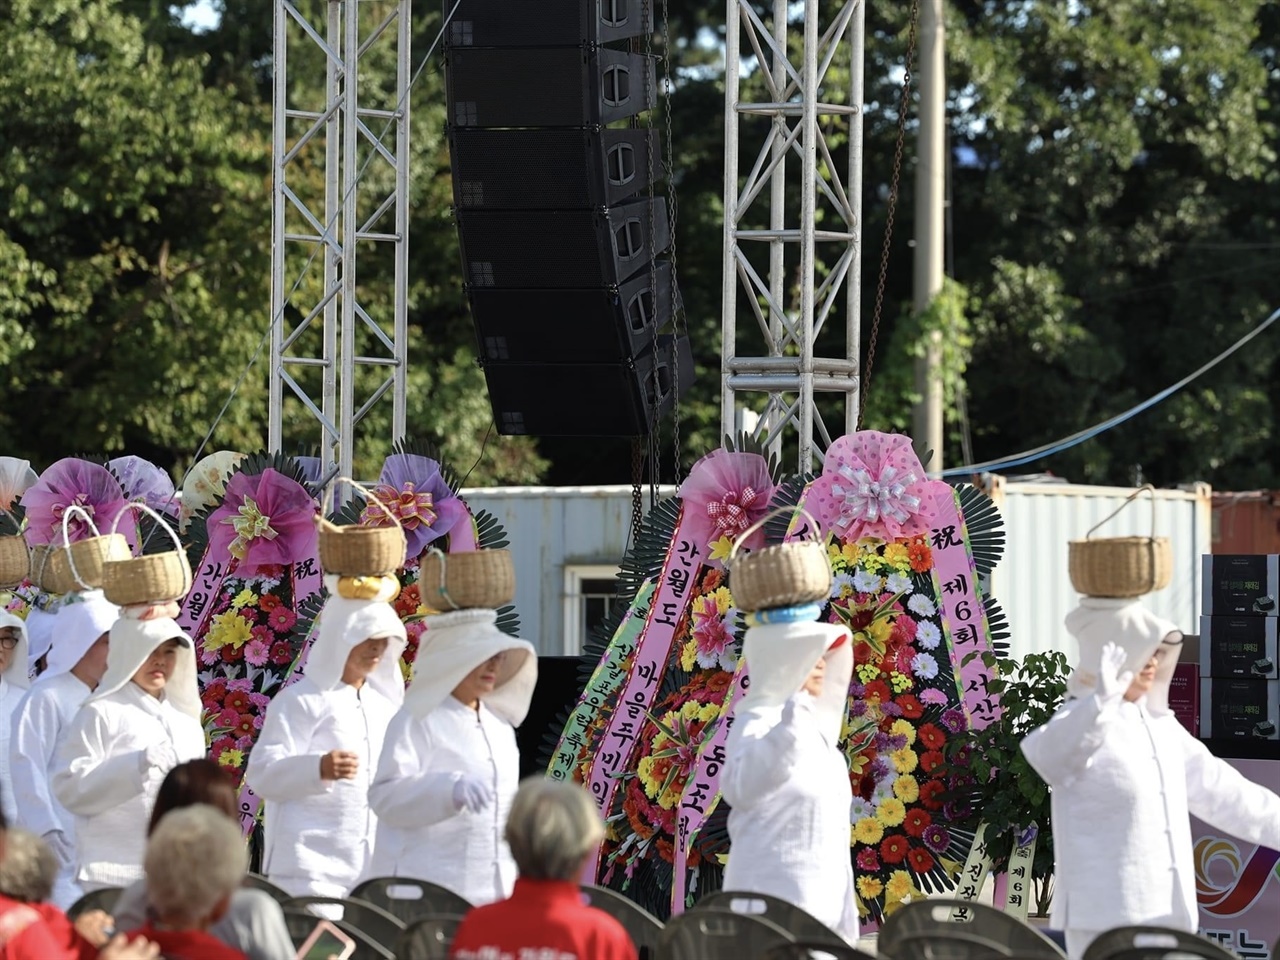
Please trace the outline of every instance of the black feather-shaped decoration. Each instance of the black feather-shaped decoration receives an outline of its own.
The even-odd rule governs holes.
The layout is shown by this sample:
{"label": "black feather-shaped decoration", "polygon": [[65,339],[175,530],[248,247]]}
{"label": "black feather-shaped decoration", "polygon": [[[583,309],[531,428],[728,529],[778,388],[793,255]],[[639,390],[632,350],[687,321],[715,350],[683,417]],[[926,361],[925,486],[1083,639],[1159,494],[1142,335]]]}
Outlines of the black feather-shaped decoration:
{"label": "black feather-shaped decoration", "polygon": [[520,621],[514,605],[506,605],[498,609],[495,623],[499,630],[511,636],[519,637]]}
{"label": "black feather-shaped decoration", "polygon": [[301,463],[293,456],[281,453],[270,453],[265,450],[247,455],[228,476],[228,481],[235,473],[242,473],[249,476],[261,475],[268,467],[306,487],[307,485],[306,473]]}
{"label": "black feather-shaped decoration", "polygon": [[779,458],[777,449],[771,445],[767,446],[760,440],[756,439],[748,430],[738,434],[736,438],[726,435],[722,445],[725,450],[741,453],[751,453],[762,457],[766,462],[768,472],[771,479],[776,486],[781,480],[784,473],[782,464]]}
{"label": "black feather-shaped decoration", "polygon": [[1003,521],[998,509],[987,494],[971,484],[961,484],[956,487],[960,508],[969,536],[970,547],[979,574],[984,577],[989,576],[1003,556],[1005,545],[1005,535]]}
{"label": "black feather-shaped decoration", "polygon": [[986,597],[983,602],[986,616],[989,634],[993,649],[996,655],[1001,658],[1007,658],[1011,650],[1011,635],[1008,620],[1002,608],[994,597]]}
{"label": "black feather-shaped decoration", "polygon": [[509,546],[508,535],[502,523],[493,514],[481,508],[472,515],[476,527],[477,543],[481,549],[503,549]]}
{"label": "black feather-shaped decoration", "polygon": [[644,518],[633,548],[627,552],[620,565],[618,597],[623,604],[630,605],[644,581],[659,575],[672,542],[683,502],[678,498],[670,498],[657,503]]}
{"label": "black feather-shaped decoration", "polygon": [[788,477],[777,489],[770,503],[770,509],[783,509],[787,511],[771,518],[764,524],[765,541],[768,545],[782,543],[792,522],[793,511],[785,509],[795,507],[799,502],[807,486],[815,478],[812,473]]}

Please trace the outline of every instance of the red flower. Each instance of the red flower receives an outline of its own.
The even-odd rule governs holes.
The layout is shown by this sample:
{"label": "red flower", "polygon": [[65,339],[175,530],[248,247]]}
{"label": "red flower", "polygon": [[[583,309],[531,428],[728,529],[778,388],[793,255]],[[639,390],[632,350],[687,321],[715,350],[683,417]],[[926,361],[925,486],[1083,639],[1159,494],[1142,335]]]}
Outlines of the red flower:
{"label": "red flower", "polygon": [[886,863],[893,864],[900,863],[907,855],[909,848],[909,843],[907,837],[901,834],[891,834],[884,838],[879,847],[882,860]]}
{"label": "red flower", "polygon": [[908,810],[902,827],[908,835],[917,838],[922,837],[925,831],[932,823],[932,817],[926,812],[915,808]]}
{"label": "red flower", "polygon": [[930,780],[919,786],[919,803],[927,809],[937,811],[943,807],[943,801],[937,797],[946,790],[944,784],[937,780]]}
{"label": "red flower", "polygon": [[227,644],[220,648],[220,655],[222,660],[227,663],[233,663],[242,660],[242,648],[238,648],[232,644]]}
{"label": "red flower", "polygon": [[875,655],[875,652],[870,645],[864,641],[859,641],[854,644],[854,654],[855,664],[859,665],[869,663]]}
{"label": "red flower", "polygon": [[226,696],[224,704],[226,709],[234,710],[238,714],[249,712],[252,706],[249,693],[241,691],[232,691]]}
{"label": "red flower", "polygon": [[733,674],[729,671],[717,671],[708,678],[706,682],[706,686],[709,693],[713,694],[713,700],[723,701],[723,694],[729,689]]}
{"label": "red flower", "polygon": [[278,665],[286,665],[292,662],[293,658],[293,653],[291,645],[287,642],[283,641],[278,641],[271,646],[270,656],[271,662]]}
{"label": "red flower", "polygon": [[944,747],[946,738],[942,730],[932,723],[925,723],[919,727],[917,732],[919,741],[929,750],[940,750]]}
{"label": "red flower", "polygon": [[906,693],[894,699],[896,704],[902,712],[903,717],[909,719],[917,719],[921,717],[923,713],[923,707],[918,698],[914,694]]}
{"label": "red flower", "polygon": [[908,866],[918,874],[923,874],[928,872],[933,869],[935,862],[933,857],[928,850],[921,847],[913,847],[907,855]]}
{"label": "red flower", "polygon": [[259,597],[258,607],[265,612],[269,612],[283,605],[282,600],[273,594],[264,594]]}
{"label": "red flower", "polygon": [[219,678],[212,681],[204,687],[204,695],[206,703],[216,702],[220,703],[226,694],[227,688],[226,680],[223,678]]}
{"label": "red flower", "polygon": [[254,717],[250,714],[242,714],[235,725],[232,729],[232,733],[238,737],[245,737],[252,736],[256,729],[254,721]]}
{"label": "red flower", "polygon": [[286,607],[281,606],[271,611],[268,615],[268,624],[278,633],[284,633],[290,630],[297,621],[297,614]]}
{"label": "red flower", "polygon": [[216,725],[220,727],[231,728],[239,721],[239,713],[232,709],[223,708],[217,715],[215,721]]}
{"label": "red flower", "polygon": [[913,571],[917,573],[924,573],[932,569],[933,563],[931,550],[927,542],[922,537],[913,539],[908,545],[908,557]]}
{"label": "red flower", "polygon": [[212,757],[216,762],[226,750],[233,749],[235,745],[235,738],[227,735],[214,740],[211,746],[211,751]]}
{"label": "red flower", "polygon": [[394,602],[394,607],[396,611],[402,618],[414,614],[421,602],[419,586],[415,583],[403,588]]}
{"label": "red flower", "polygon": [[890,642],[899,645],[911,642],[915,638],[917,631],[917,623],[912,617],[902,614],[895,619],[891,635]]}
{"label": "red flower", "polygon": [[942,762],[944,758],[942,752],[935,750],[929,750],[920,755],[919,761],[921,769],[928,774],[933,772]]}
{"label": "red flower", "polygon": [[874,680],[866,685],[865,690],[864,699],[868,701],[873,701],[881,703],[885,703],[891,701],[891,695],[889,687],[884,681],[878,680]]}

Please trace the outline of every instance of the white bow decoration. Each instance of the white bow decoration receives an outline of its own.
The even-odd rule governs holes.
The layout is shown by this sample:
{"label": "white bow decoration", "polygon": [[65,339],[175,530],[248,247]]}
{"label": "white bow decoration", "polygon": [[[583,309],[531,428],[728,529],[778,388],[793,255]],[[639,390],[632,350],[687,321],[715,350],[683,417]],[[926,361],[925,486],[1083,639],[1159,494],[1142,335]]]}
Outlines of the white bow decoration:
{"label": "white bow decoration", "polygon": [[837,470],[839,476],[850,482],[851,486],[833,482],[830,490],[841,500],[840,516],[835,525],[845,530],[855,521],[874,523],[887,516],[900,524],[906,523],[912,516],[920,511],[921,501],[919,497],[906,493],[908,488],[919,481],[914,471],[909,471],[899,478],[896,467],[886,466],[878,478],[873,478],[866,468],[853,469],[846,465]]}

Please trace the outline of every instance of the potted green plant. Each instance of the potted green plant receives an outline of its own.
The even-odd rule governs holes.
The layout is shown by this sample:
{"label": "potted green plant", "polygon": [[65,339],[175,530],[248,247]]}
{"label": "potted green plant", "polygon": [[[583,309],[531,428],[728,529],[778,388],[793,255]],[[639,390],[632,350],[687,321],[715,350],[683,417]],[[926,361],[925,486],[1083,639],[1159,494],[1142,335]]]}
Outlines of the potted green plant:
{"label": "potted green plant", "polygon": [[1021,741],[1032,730],[1048,721],[1063,700],[1069,668],[1065,655],[1059,652],[1029,654],[1020,662],[985,655],[984,660],[995,675],[988,683],[988,689],[999,696],[1001,714],[997,720],[968,738],[953,740],[947,755],[950,775],[963,785],[953,791],[953,810],[966,813],[960,823],[976,830],[979,824],[986,824],[985,840],[995,873],[1004,872],[1017,842],[1025,837],[1033,823],[1039,830],[1032,867],[1036,915],[1045,916],[1052,893],[1053,847],[1048,786],[1027,761],[1020,750]]}

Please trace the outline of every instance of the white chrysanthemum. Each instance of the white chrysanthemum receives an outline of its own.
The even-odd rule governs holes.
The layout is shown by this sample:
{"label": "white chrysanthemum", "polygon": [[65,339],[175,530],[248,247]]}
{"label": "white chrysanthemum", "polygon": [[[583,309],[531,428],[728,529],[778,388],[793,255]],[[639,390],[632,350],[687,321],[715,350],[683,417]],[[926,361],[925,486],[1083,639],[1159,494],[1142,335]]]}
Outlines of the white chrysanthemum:
{"label": "white chrysanthemum", "polygon": [[915,638],[916,647],[926,650],[932,650],[937,648],[941,641],[941,633],[937,625],[929,621],[922,620],[918,623]]}
{"label": "white chrysanthemum", "polygon": [[886,579],[886,591],[894,595],[911,593],[913,589],[913,582],[909,577],[896,573],[892,573]]}
{"label": "white chrysanthemum", "polygon": [[856,823],[863,819],[874,817],[876,808],[874,804],[860,796],[856,796],[852,799],[850,811],[850,823]]}
{"label": "white chrysanthemum", "polygon": [[830,598],[840,599],[854,592],[855,590],[853,577],[847,573],[838,573],[833,576],[832,585],[830,593]]}
{"label": "white chrysanthemum", "polygon": [[923,594],[916,594],[909,599],[907,605],[910,611],[919,617],[930,617],[934,616],[936,612],[936,608],[932,600],[927,596]]}
{"label": "white chrysanthemum", "polygon": [[938,665],[936,659],[929,653],[918,653],[912,658],[911,667],[914,674],[921,679],[927,680],[935,678],[938,673]]}
{"label": "white chrysanthemum", "polygon": [[879,576],[866,570],[858,570],[853,577],[853,583],[856,590],[861,593],[868,594],[878,594],[882,587],[882,578]]}

